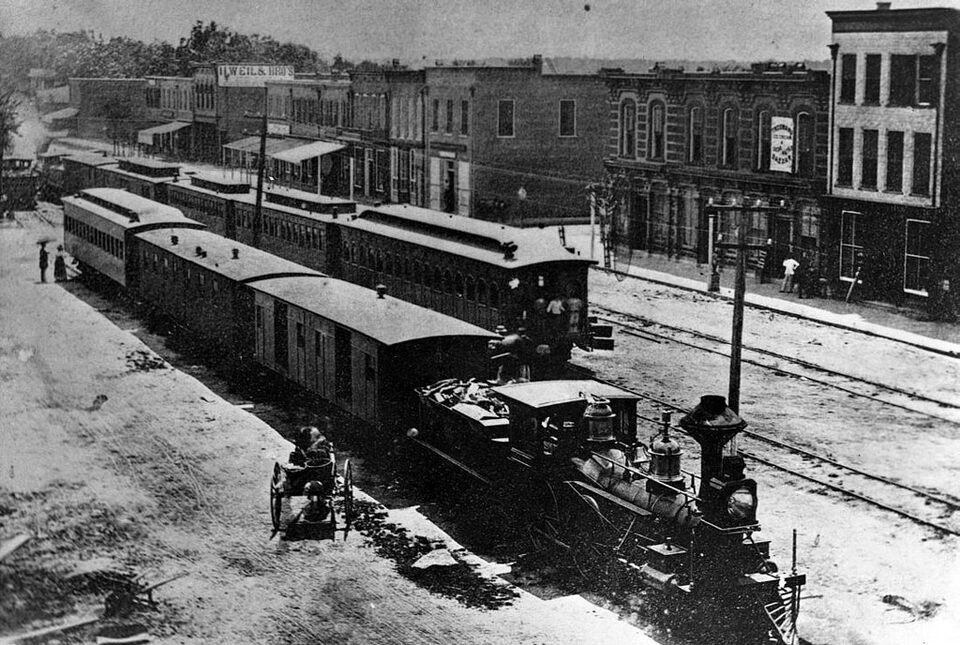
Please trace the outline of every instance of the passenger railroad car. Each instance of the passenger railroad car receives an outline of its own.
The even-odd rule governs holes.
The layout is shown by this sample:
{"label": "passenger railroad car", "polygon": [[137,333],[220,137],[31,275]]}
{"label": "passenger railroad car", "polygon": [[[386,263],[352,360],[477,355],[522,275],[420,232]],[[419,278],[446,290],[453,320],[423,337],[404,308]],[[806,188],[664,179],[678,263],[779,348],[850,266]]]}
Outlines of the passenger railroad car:
{"label": "passenger railroad car", "polygon": [[139,295],[141,299],[152,304],[156,312],[176,320],[189,329],[211,349],[239,363],[250,358],[253,344],[253,301],[251,292],[243,287],[256,281],[285,276],[322,277],[320,273],[258,249],[225,238],[210,231],[185,228],[168,228],[144,232],[138,235]]}
{"label": "passenger railroad car", "polygon": [[[521,229],[407,205],[387,205],[361,211],[359,216],[341,224],[341,276],[350,281],[369,286],[381,283],[399,297],[489,329],[502,325],[510,329],[525,327],[532,337],[556,346],[562,353],[565,342],[583,340],[587,333],[586,321],[588,268],[594,261],[570,253],[558,240],[537,229]],[[557,298],[563,313],[555,315],[547,313],[551,302]]]}
{"label": "passenger railroad car", "polygon": [[188,228],[203,228],[202,224],[185,217],[178,209],[114,188],[90,188],[63,199],[64,209],[64,249],[79,262],[82,271],[93,270],[118,284],[135,290],[139,267],[136,254],[128,256],[136,245],[135,234],[143,231],[173,227]]}

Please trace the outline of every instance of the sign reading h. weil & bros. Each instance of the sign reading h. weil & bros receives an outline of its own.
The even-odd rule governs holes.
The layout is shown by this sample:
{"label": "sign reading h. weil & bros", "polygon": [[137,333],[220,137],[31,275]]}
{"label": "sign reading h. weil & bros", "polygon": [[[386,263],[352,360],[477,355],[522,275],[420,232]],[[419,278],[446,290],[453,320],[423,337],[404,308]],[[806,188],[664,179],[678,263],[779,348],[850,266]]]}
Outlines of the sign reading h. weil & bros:
{"label": "sign reading h. weil & bros", "polygon": [[218,64],[217,69],[217,82],[220,87],[263,87],[267,81],[287,80],[294,79],[294,66],[280,65],[240,64]]}

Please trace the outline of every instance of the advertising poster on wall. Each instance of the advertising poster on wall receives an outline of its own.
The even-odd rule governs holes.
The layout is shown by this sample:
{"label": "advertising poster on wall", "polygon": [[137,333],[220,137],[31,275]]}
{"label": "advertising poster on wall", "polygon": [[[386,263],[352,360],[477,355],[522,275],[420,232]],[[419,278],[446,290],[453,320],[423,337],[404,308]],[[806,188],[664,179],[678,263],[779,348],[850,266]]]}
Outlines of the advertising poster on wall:
{"label": "advertising poster on wall", "polygon": [[791,117],[771,117],[770,171],[793,172],[794,150],[794,125]]}

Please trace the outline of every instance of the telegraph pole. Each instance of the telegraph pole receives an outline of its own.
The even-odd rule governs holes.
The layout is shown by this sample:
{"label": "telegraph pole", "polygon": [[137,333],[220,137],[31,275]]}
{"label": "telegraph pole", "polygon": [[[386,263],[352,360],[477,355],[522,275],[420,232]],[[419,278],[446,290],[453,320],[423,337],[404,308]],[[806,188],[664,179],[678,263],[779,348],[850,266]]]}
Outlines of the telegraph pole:
{"label": "telegraph pole", "polygon": [[747,232],[753,213],[765,213],[782,211],[784,207],[782,201],[780,206],[762,206],[758,200],[752,207],[738,204],[717,205],[713,204],[708,205],[708,212],[711,222],[722,212],[734,213],[737,218],[737,228],[736,241],[732,244],[718,243],[717,248],[735,248],[737,253],[734,298],[734,306],[731,336],[731,348],[728,391],[728,406],[739,414],[742,343],[744,316],[747,258],[747,251],[767,248],[765,244],[747,245]]}
{"label": "telegraph pole", "polygon": [[262,230],[262,207],[263,185],[265,162],[265,153],[267,130],[267,111],[268,101],[267,88],[265,85],[263,95],[263,105],[261,119],[258,164],[258,175],[256,191],[255,210],[252,224],[253,232],[253,245],[256,249],[260,247]]}

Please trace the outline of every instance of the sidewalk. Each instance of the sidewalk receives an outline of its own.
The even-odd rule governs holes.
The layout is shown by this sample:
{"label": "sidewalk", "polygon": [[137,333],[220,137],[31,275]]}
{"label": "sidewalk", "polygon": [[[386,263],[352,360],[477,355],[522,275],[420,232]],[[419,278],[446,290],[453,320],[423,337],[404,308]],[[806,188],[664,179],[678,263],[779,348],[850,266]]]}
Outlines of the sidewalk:
{"label": "sidewalk", "polygon": [[[798,295],[779,293],[780,280],[760,284],[753,271],[748,271],[745,298],[748,305],[768,309],[838,327],[894,340],[943,354],[960,357],[960,324],[919,320],[918,312],[881,303],[863,302],[845,302],[841,299],[814,297],[799,299]],[[621,258],[615,269],[655,282],[674,287],[707,293],[709,267],[686,259],[670,259],[660,254],[649,254],[644,251],[634,251],[629,263]],[[566,231],[567,245],[577,248],[583,256],[590,257],[590,226],[567,226]],[[735,267],[725,265],[721,270],[721,288],[718,296],[731,299],[734,295]],[[594,257],[602,267],[603,255],[598,236],[594,236]]]}

